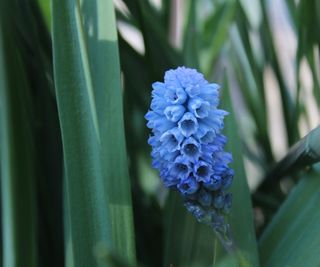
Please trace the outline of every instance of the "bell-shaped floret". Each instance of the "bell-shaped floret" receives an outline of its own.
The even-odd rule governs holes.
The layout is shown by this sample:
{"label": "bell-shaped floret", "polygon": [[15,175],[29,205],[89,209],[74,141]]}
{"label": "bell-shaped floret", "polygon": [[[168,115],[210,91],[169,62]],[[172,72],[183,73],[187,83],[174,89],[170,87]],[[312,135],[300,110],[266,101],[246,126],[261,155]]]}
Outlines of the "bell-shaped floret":
{"label": "bell-shaped floret", "polygon": [[182,117],[185,112],[186,109],[185,108],[183,105],[170,105],[172,106],[167,106],[164,111],[164,113],[166,117],[169,121],[175,122],[179,121],[181,117]]}
{"label": "bell-shaped floret", "polygon": [[182,149],[181,150],[182,154],[189,158],[190,160],[190,161],[194,162],[198,160],[201,153],[201,146],[200,144],[197,140],[192,137],[187,137],[189,138],[186,138],[182,145]]}
{"label": "bell-shaped floret", "polygon": [[203,182],[205,183],[210,181],[210,177],[213,173],[213,172],[209,163],[208,163],[204,161],[200,160],[194,164],[194,168],[193,172],[198,182]]}
{"label": "bell-shaped floret", "polygon": [[198,124],[197,120],[193,114],[189,112],[186,112],[178,123],[178,126],[182,134],[186,137],[188,137],[197,132],[198,128]]}
{"label": "bell-shaped floret", "polygon": [[192,170],[190,161],[185,157],[183,156],[178,156],[173,163],[170,168],[171,170],[170,174],[175,177],[177,177],[180,179],[187,179]]}
{"label": "bell-shaped floret", "polygon": [[176,151],[180,149],[180,145],[184,138],[178,128],[173,128],[163,133],[160,138],[161,146],[161,152],[159,152],[163,155],[168,152],[172,152]]}
{"label": "bell-shaped floret", "polygon": [[188,107],[189,111],[193,113],[195,116],[195,117],[203,119],[204,118],[208,117],[208,116],[210,112],[210,103],[200,98],[191,98],[188,103]]}

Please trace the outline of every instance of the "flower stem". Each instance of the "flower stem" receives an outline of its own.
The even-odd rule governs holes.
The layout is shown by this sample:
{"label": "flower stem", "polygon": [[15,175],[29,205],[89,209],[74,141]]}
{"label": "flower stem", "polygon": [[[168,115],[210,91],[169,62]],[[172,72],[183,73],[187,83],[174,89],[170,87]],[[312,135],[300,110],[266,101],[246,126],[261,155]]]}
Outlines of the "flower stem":
{"label": "flower stem", "polygon": [[225,249],[228,253],[232,254],[236,251],[236,247],[234,242],[229,224],[226,224],[222,226],[221,225],[217,226],[214,226],[213,229],[216,235]]}
{"label": "flower stem", "polygon": [[242,267],[250,267],[252,266],[245,255],[243,253],[240,249],[238,249],[235,243],[232,235],[231,228],[229,224],[221,224],[213,226],[213,229],[217,237],[226,251],[229,255],[235,257],[239,265],[237,266]]}

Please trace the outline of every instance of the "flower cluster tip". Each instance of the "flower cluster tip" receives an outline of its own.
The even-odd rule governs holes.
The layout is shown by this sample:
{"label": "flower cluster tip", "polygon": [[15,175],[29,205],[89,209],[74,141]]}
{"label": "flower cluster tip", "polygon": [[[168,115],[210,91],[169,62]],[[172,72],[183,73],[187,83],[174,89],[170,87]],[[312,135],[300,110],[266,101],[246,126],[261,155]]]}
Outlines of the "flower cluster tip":
{"label": "flower cluster tip", "polygon": [[223,150],[228,139],[221,133],[224,127],[223,119],[229,113],[218,108],[220,85],[206,81],[203,75],[194,69],[179,67],[174,70],[170,70],[165,73],[164,82],[153,82],[152,100],[150,109],[145,116],[147,120],[147,127],[153,130],[148,142],[152,148],[152,166],[157,169],[165,186],[179,191],[183,198],[186,208],[195,216],[197,220],[214,226],[223,223],[223,215],[231,209],[232,195],[227,191],[233,180],[234,172],[228,165],[232,160],[231,154]]}

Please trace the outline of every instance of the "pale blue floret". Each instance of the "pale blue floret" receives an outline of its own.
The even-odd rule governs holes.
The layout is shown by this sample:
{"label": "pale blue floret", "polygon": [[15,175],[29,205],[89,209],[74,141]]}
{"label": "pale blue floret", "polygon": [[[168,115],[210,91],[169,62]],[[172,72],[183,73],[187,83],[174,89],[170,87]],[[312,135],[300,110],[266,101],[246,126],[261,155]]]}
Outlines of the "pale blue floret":
{"label": "pale blue floret", "polygon": [[195,176],[197,181],[200,182],[206,183],[210,181],[210,178],[213,173],[211,166],[211,164],[201,160],[200,160],[194,164],[194,167],[193,172]]}
{"label": "pale blue floret", "polygon": [[146,115],[147,125],[153,132],[148,142],[152,147],[152,166],[159,170],[160,176],[165,186],[178,190],[183,197],[187,209],[200,221],[215,224],[224,222],[222,214],[230,210],[232,199],[231,194],[224,192],[231,186],[234,174],[228,165],[232,160],[231,154],[224,151],[224,147],[226,143],[226,137],[221,132],[224,126],[223,121],[228,112],[218,109],[220,85],[214,83],[210,84],[205,80],[203,75],[195,70],[183,67],[165,72],[164,83],[156,81],[153,85],[151,108]]}
{"label": "pale blue floret", "polygon": [[187,99],[187,95],[183,89],[181,88],[177,88],[167,87],[168,90],[165,91],[164,94],[165,97],[167,102],[170,104],[183,104],[185,103]]}
{"label": "pale blue floret", "polygon": [[170,171],[171,176],[177,177],[178,178],[182,180],[183,179],[187,179],[189,176],[192,170],[192,169],[191,165],[189,161],[185,156],[179,155],[175,160],[171,167],[171,173]]}
{"label": "pale blue floret", "polygon": [[202,100],[204,99],[198,98],[193,98],[189,100],[188,104],[188,108],[195,116],[195,117],[203,119],[204,118],[208,117],[208,116],[210,112],[210,103],[207,101]]}
{"label": "pale blue floret", "polygon": [[199,158],[201,151],[201,146],[199,142],[194,138],[192,137],[187,137],[183,143],[181,150],[182,154],[186,156],[192,162],[196,162]]}
{"label": "pale blue floret", "polygon": [[219,104],[219,91],[220,87],[218,84],[212,83],[214,84],[207,84],[207,85],[203,87],[201,92],[198,96],[202,98],[204,101],[208,101],[212,107],[217,107]]}
{"label": "pale blue floret", "polygon": [[200,135],[201,137],[199,138],[201,143],[205,144],[212,143],[214,140],[216,136],[216,133],[212,130],[208,130],[204,135]]}
{"label": "pale blue floret", "polygon": [[164,109],[164,113],[166,117],[169,121],[175,122],[179,121],[181,117],[182,117],[185,112],[186,109],[185,108],[183,105],[171,105],[173,106],[168,106]]}
{"label": "pale blue floret", "polygon": [[195,116],[190,112],[186,112],[178,123],[178,126],[182,134],[186,137],[188,137],[194,134],[198,131],[199,125],[198,127],[198,122]]}
{"label": "pale blue floret", "polygon": [[173,152],[180,149],[181,142],[183,141],[184,137],[181,133],[177,127],[175,127],[163,133],[160,138],[161,146],[162,153]]}

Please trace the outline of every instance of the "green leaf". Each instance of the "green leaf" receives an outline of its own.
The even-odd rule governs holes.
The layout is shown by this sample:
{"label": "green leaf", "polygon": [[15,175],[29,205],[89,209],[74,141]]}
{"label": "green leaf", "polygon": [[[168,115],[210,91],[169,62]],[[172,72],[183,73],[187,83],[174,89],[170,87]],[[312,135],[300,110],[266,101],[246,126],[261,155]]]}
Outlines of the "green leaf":
{"label": "green leaf", "polygon": [[263,85],[261,79],[256,78],[259,74],[263,73],[255,70],[259,65],[257,64],[253,65],[253,62],[250,60],[251,56],[247,54],[247,52],[245,48],[246,42],[245,34],[240,35],[241,31],[239,26],[235,26],[231,31],[231,37],[232,45],[234,49],[236,56],[237,60],[234,65],[237,71],[238,77],[242,91],[242,94],[244,97],[253,119],[257,128],[257,136],[258,140],[264,144],[265,152],[267,161],[272,161],[272,156],[271,147],[269,142],[267,128],[267,117],[266,113],[263,88],[260,87]]}
{"label": "green leaf", "polygon": [[295,267],[302,266],[315,267],[320,265],[320,260],[318,254],[320,243],[319,235],[320,227],[320,211],[317,207],[319,202],[320,193],[319,164],[317,164],[314,170],[304,175],[304,177],[290,194],[266,229],[260,240],[259,245],[262,266],[278,267],[289,266]]}
{"label": "green leaf", "polygon": [[38,244],[36,261],[39,266],[60,266],[63,262],[63,238],[61,193],[62,189],[62,148],[58,115],[54,95],[52,65],[51,43],[50,36],[46,28],[36,1],[23,0],[19,1],[9,1],[6,7],[1,9],[7,17],[3,25],[7,31],[9,39],[13,37],[15,41],[13,45],[19,58],[19,71],[13,69],[12,78],[20,77],[26,85],[20,85],[22,89],[18,91],[14,90],[16,99],[22,98],[22,94],[28,95],[22,105],[28,108],[28,113],[24,117],[28,124],[29,133],[27,138],[30,154],[27,159],[32,159],[34,166],[32,190],[37,199],[36,220],[36,235]]}
{"label": "green leaf", "polygon": [[[317,61],[315,60],[316,58],[316,54],[315,50],[309,50],[306,56],[309,64],[312,75],[313,81],[313,94],[319,106],[320,102],[320,84],[318,72],[318,66],[319,68]],[[299,66],[299,70],[300,72],[301,63]]]}
{"label": "green leaf", "polygon": [[98,262],[98,266],[101,267],[136,267],[136,265],[132,265],[127,263],[128,262],[123,261],[123,258],[119,257],[119,255],[117,255],[111,252],[104,247],[100,247],[98,246],[95,250],[95,254]]}
{"label": "green leaf", "polygon": [[183,202],[180,195],[175,192],[171,192],[168,199],[164,216],[164,267],[170,266],[171,263],[174,266],[210,266],[213,260],[214,254],[214,242],[215,238],[213,230],[208,227],[197,222],[195,218],[190,214],[187,211],[183,205]]}
{"label": "green leaf", "polygon": [[136,15],[137,19],[139,22],[139,26],[143,35],[146,53],[145,57],[146,57],[148,65],[153,75],[154,80],[158,80],[162,78],[165,71],[170,68],[176,67],[182,64],[182,60],[181,56],[169,43],[168,39],[166,35],[166,31],[161,23],[160,17],[150,5],[148,1],[142,0],[136,0],[132,1],[126,0],[126,3],[131,6],[131,1],[134,8]]}
{"label": "green leaf", "polygon": [[2,217],[2,226],[3,266],[10,267],[21,266],[31,267],[36,266],[36,217],[35,194],[34,186],[35,184],[35,169],[34,140],[32,134],[32,125],[33,117],[30,85],[26,79],[26,74],[22,63],[20,51],[16,42],[15,29],[10,18],[12,6],[7,0],[0,3],[0,130],[0,142],[1,152],[0,156],[1,172],[1,195]]}
{"label": "green leaf", "polygon": [[120,77],[116,27],[113,5],[111,0],[82,1],[82,7],[77,0],[62,1],[52,1],[54,67],[55,81],[59,114],[61,125],[65,166],[67,199],[69,208],[68,213],[71,240],[70,244],[75,266],[96,266],[97,260],[94,254],[94,248],[103,246],[121,256],[127,261],[135,263],[135,254],[130,187],[128,176],[127,159],[125,148]]}
{"label": "green leaf", "polygon": [[46,25],[48,28],[49,30],[51,27],[51,15],[50,4],[50,0],[37,0],[39,6],[44,17]]}
{"label": "green leaf", "polygon": [[230,215],[229,216],[229,221],[236,245],[238,249],[239,256],[238,259],[240,266],[251,266],[255,267],[259,265],[257,246],[253,222],[253,217],[251,199],[244,168],[241,147],[241,143],[238,134],[238,128],[235,119],[230,94],[230,88],[227,79],[225,79],[222,98],[223,108],[231,114],[225,118],[225,127],[224,134],[227,136],[228,140],[225,150],[231,152],[233,156],[233,163],[229,166],[234,169],[235,175],[233,183],[231,187],[231,191],[233,195],[233,203]]}
{"label": "green leaf", "polygon": [[304,167],[308,166],[320,161],[320,141],[319,143],[320,135],[320,126],[318,126],[293,146],[290,149],[286,156],[279,162],[275,165],[267,175],[263,183],[263,186],[271,186],[278,180],[284,176]]}
{"label": "green leaf", "polygon": [[186,25],[184,40],[183,55],[184,53],[184,62],[186,66],[190,67],[199,68],[199,40],[200,38],[198,33],[197,24],[197,11],[196,6],[197,8],[196,2],[195,0],[191,0],[189,6],[189,12],[187,17],[188,19]]}
{"label": "green leaf", "polygon": [[250,23],[251,27],[256,28],[254,29],[258,28],[261,22],[261,6],[260,6],[258,1],[255,1],[253,2],[249,0],[239,0],[239,2],[243,9]]}
{"label": "green leaf", "polygon": [[298,136],[297,114],[298,114],[297,108],[289,88],[284,78],[284,76],[280,66],[280,60],[278,54],[281,51],[277,51],[274,42],[274,37],[271,28],[270,19],[267,10],[267,6],[266,1],[260,0],[260,2],[262,13],[262,23],[260,27],[261,42],[267,61],[271,66],[273,70],[278,83],[281,97],[281,101],[283,110],[283,115],[285,120],[286,132],[289,145],[291,145],[297,140]]}
{"label": "green leaf", "polygon": [[205,23],[202,35],[198,37],[200,40],[203,39],[202,49],[200,50],[201,60],[201,66],[205,73],[210,74],[211,72],[217,57],[218,56],[227,40],[228,40],[230,27],[233,22],[237,5],[235,1],[225,1],[218,4],[216,8],[212,14]]}

